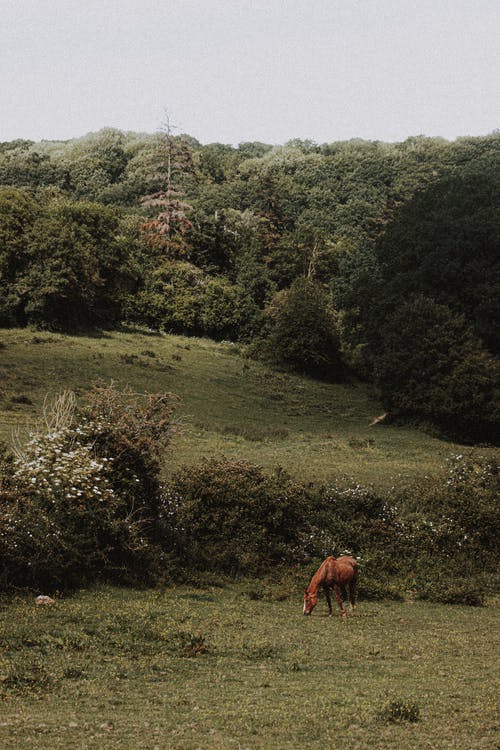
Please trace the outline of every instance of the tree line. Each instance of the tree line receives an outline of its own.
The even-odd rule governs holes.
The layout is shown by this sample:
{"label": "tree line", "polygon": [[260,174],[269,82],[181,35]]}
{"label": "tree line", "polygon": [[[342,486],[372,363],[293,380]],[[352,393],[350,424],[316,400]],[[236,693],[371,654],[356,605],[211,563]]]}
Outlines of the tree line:
{"label": "tree line", "polygon": [[33,325],[64,330],[131,322],[172,332],[246,342],[252,353],[315,376],[339,379],[351,374],[374,383],[391,416],[435,425],[445,434],[462,440],[497,441],[499,420],[498,371],[499,334],[500,134],[448,141],[417,136],[395,144],[357,140],[327,144],[296,140],[283,146],[255,143],[202,145],[190,136],[174,134],[168,125],[154,136],[108,130],[66,142],[14,141],[0,144],[0,325]]}

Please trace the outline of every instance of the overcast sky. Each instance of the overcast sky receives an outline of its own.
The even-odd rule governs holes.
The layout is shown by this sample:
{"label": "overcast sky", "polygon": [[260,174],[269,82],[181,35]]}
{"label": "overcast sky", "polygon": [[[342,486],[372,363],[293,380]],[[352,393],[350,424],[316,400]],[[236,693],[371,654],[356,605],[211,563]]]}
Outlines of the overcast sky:
{"label": "overcast sky", "polygon": [[16,139],[68,139],[109,126],[125,130],[153,132],[160,126],[166,108],[179,128],[205,143],[216,141],[230,143],[255,140],[281,144],[292,138],[309,138],[320,143],[357,137],[395,142],[417,134],[448,137],[486,134],[500,127],[500,0],[239,0],[121,0],[0,0],[0,141]]}

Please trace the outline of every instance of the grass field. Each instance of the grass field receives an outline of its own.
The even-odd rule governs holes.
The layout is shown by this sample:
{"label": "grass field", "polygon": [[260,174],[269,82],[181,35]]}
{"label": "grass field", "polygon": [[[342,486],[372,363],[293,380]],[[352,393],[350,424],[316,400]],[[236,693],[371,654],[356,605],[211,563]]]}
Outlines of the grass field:
{"label": "grass field", "polygon": [[[33,596],[0,599],[0,750],[87,750],[145,750],[349,748],[353,750],[449,750],[493,750],[497,745],[495,607],[493,601],[481,609],[417,602],[361,602],[357,614],[346,623],[325,617],[325,603],[321,600],[311,618],[301,616],[301,589],[307,581],[293,579],[282,584],[251,581],[219,587],[181,587],[144,591],[107,587],[58,598],[54,607],[35,607]],[[22,437],[43,411],[44,399],[69,388],[81,394],[100,378],[140,392],[172,391],[181,397],[178,412],[183,431],[165,457],[165,472],[215,453],[247,458],[270,468],[281,465],[297,478],[322,481],[337,473],[382,487],[441,470],[447,457],[464,449],[412,429],[389,425],[367,426],[383,409],[367,386],[359,384],[328,384],[272,370],[246,358],[233,344],[132,332],[73,337],[18,329],[0,331],[0,435],[9,442],[17,429]]]}
{"label": "grass field", "polygon": [[[282,600],[278,589],[256,590],[251,583],[223,588],[181,588],[143,592],[106,588],[60,600],[51,608],[36,607],[32,598],[20,598],[0,608],[0,745],[3,750],[98,748],[185,750],[224,748],[350,748],[354,750],[448,748],[465,750],[497,748],[495,679],[499,678],[493,636],[496,613],[494,607],[472,608],[414,603],[386,603],[360,602],[357,613],[344,624],[338,617],[326,618],[323,599],[309,619],[301,615],[300,593]],[[391,702],[399,703],[416,721],[392,721]]]}
{"label": "grass field", "polygon": [[369,426],[370,421],[384,410],[368,387],[362,384],[328,384],[273,370],[242,356],[235,345],[200,339],[121,332],[90,336],[69,336],[17,329],[0,331],[0,436],[9,441],[14,428],[31,423],[41,413],[44,397],[68,388],[81,392],[99,378],[129,386],[138,391],[172,391],[182,398],[178,412],[184,425],[184,432],[166,458],[166,470],[215,454],[243,457],[268,467],[282,466],[298,478],[322,480],[339,473],[381,486],[438,471],[450,454],[464,451],[460,446],[433,438],[417,430],[389,425]]}

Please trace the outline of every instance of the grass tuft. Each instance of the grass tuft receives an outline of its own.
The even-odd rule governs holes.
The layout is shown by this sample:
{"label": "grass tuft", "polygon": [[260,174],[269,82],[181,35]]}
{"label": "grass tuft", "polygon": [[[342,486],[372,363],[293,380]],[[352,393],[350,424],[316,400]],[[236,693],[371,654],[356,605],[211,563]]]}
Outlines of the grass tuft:
{"label": "grass tuft", "polygon": [[178,654],[182,657],[193,658],[208,653],[209,649],[204,635],[198,633],[196,634],[189,632],[181,631],[173,635],[173,639],[176,644]]}
{"label": "grass tuft", "polygon": [[38,693],[53,689],[56,681],[53,676],[49,673],[41,660],[33,658],[23,663],[12,663],[6,675],[1,679],[1,688],[3,693],[26,693],[33,692]]}
{"label": "grass tuft", "polygon": [[418,704],[405,699],[399,699],[395,698],[385,703],[379,711],[378,714],[381,720],[387,723],[409,722],[413,723],[420,720],[420,708]]}

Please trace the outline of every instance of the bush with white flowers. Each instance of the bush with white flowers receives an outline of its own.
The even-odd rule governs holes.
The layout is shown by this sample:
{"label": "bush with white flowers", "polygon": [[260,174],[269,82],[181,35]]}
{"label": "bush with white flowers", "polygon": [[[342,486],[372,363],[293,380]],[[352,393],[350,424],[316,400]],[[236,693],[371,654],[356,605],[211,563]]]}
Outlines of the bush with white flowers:
{"label": "bush with white flowers", "polygon": [[145,580],[161,566],[163,555],[159,539],[161,494],[159,478],[158,446],[169,441],[172,408],[169,395],[145,397],[143,405],[132,406],[132,394],[120,392],[111,385],[93,389],[80,408],[71,394],[62,394],[48,410],[43,427],[32,432],[24,444],[17,447],[14,457],[3,453],[0,457],[0,556],[4,563],[0,572],[0,588],[26,586],[62,589],[79,585],[97,577],[119,581]]}

